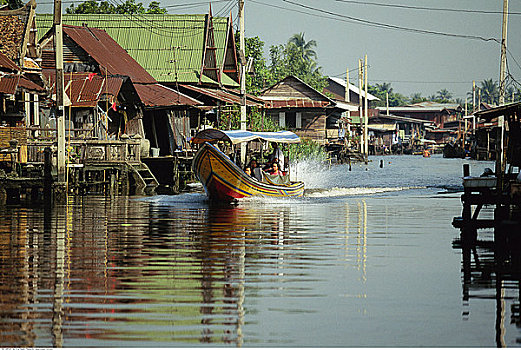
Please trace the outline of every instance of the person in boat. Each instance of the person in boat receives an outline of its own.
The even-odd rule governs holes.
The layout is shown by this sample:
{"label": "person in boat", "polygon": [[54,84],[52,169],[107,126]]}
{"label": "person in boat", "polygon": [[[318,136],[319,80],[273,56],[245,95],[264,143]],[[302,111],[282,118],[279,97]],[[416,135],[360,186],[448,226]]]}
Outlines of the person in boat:
{"label": "person in boat", "polygon": [[260,181],[262,180],[262,176],[260,172],[260,167],[259,167],[257,162],[256,159],[252,159],[249,164],[249,167],[252,174],[251,176]]}
{"label": "person in boat", "polygon": [[253,177],[253,176],[250,166],[247,166],[244,170],[245,173],[249,176]]}
{"label": "person in boat", "polygon": [[277,143],[276,142],[272,142],[271,145],[273,149],[272,153],[270,154],[269,159],[270,163],[274,163],[273,162],[276,158],[278,162],[281,162],[278,164],[285,164],[285,157],[281,149],[279,148]]}
{"label": "person in boat", "polygon": [[274,175],[278,175],[283,176],[283,174],[281,170],[278,162],[273,162],[272,165],[271,169],[268,172],[269,174],[273,176]]}

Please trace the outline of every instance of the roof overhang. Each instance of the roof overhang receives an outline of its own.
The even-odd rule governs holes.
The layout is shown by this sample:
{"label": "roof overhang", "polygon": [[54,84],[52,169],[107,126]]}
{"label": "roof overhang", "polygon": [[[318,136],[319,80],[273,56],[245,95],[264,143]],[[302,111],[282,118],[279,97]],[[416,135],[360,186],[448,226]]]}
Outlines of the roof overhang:
{"label": "roof overhang", "polygon": [[290,131],[266,132],[257,132],[237,130],[230,130],[206,129],[197,133],[191,140],[192,143],[201,144],[199,143],[210,142],[227,141],[235,144],[257,140],[262,140],[270,142],[285,143],[299,143],[300,139],[298,135]]}

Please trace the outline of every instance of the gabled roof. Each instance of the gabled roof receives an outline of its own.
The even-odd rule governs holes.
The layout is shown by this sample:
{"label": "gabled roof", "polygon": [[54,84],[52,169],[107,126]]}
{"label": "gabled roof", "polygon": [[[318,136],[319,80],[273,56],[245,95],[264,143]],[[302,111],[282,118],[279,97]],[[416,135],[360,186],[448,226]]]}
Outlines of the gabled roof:
{"label": "gabled roof", "polygon": [[[340,78],[334,77],[328,77],[328,79],[341,86],[345,89],[346,87],[346,81]],[[362,91],[362,94],[360,94],[360,89],[356,86],[350,83],[349,84],[349,90],[360,96],[365,97],[365,93],[366,92]],[[369,101],[380,100],[379,98],[373,95],[368,92],[367,95],[367,100]]]}
{"label": "gabled roof", "polygon": [[288,76],[270,87],[262,91],[260,96],[266,103],[266,108],[323,108],[329,106],[334,106],[335,102],[295,76]]}
{"label": "gabled roof", "polygon": [[[67,25],[63,25],[63,33],[88,54],[92,59],[98,63],[100,72],[105,75],[120,75],[129,76],[133,83],[147,83],[152,84],[158,82],[142,67],[114,40],[103,30],[93,28]],[[50,29],[43,38],[42,43],[47,38],[51,38],[54,34],[54,30]]]}
{"label": "gabled roof", "polygon": [[5,55],[4,54],[0,52],[0,70],[12,72],[20,72],[21,70],[16,64]]}
{"label": "gabled roof", "polygon": [[18,65],[22,65],[23,61],[28,49],[29,44],[35,44],[30,42],[31,29],[34,24],[34,19],[36,2],[32,0],[21,8],[14,10],[6,10],[0,11],[0,52],[4,54]]}
{"label": "gabled roof", "polygon": [[[62,17],[63,23],[78,26],[87,25],[92,28],[104,29],[121,47],[158,81],[164,83],[201,83],[218,84],[218,82],[203,73],[203,66],[208,40],[208,32],[210,15],[206,14],[175,15],[169,14],[142,14],[138,16],[109,14],[64,14]],[[38,28],[46,31],[52,27],[52,14],[38,14],[37,18]],[[219,31],[215,33],[214,41],[217,45],[217,57],[225,57],[224,48],[218,43],[222,42]],[[223,84],[237,84],[230,78],[223,75]],[[215,67],[206,67],[208,72],[214,68],[219,68],[219,62],[214,62]],[[213,18],[219,28],[220,20]]]}

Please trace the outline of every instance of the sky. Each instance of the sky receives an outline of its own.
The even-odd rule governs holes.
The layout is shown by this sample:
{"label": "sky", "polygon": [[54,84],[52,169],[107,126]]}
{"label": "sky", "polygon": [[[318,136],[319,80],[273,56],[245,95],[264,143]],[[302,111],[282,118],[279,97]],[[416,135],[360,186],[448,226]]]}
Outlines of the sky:
{"label": "sky", "polygon": [[[306,40],[316,40],[317,62],[325,75],[345,78],[346,70],[350,69],[350,81],[355,84],[359,58],[368,57],[368,84],[389,82],[395,91],[407,96],[418,92],[427,97],[442,89],[450,90],[454,98],[465,99],[474,79],[478,85],[485,79],[499,80],[500,52],[503,0],[245,0],[245,33],[247,37],[258,36],[265,44],[266,59],[270,45],[285,44],[294,33],[304,33]],[[517,82],[521,81],[521,0],[509,0],[509,7],[507,46],[508,50],[507,59],[509,72]],[[171,13],[207,13],[211,2],[200,0],[161,0],[160,4]],[[231,14],[237,27],[238,0],[216,0],[211,3],[214,16]],[[37,12],[53,12],[50,0],[44,0],[37,6]],[[71,4],[67,0],[63,0],[64,8]],[[429,31],[424,35],[417,31]],[[109,0],[116,3],[124,0]]]}

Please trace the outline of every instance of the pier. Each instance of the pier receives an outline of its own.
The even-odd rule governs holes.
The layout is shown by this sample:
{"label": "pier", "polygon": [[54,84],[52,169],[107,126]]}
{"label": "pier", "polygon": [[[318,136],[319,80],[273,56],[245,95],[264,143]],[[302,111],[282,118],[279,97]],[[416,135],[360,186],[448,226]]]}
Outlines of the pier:
{"label": "pier", "polygon": [[[519,155],[521,150],[521,125],[520,121],[521,104],[519,102],[476,113],[477,116],[489,121],[498,121],[496,140],[495,172],[488,168],[479,176],[471,176],[468,163],[464,165],[463,174],[463,180],[464,192],[461,198],[463,207],[461,216],[453,218],[453,226],[461,230],[461,244],[473,246],[478,242],[478,230],[489,228],[494,230],[493,245],[498,246],[513,246],[519,244],[519,228],[521,224],[521,159]],[[482,218],[481,213],[486,206],[494,207],[492,218]]]}
{"label": "pier", "polygon": [[[59,182],[57,178],[57,142],[34,138],[29,140],[25,135],[25,128],[0,127],[0,137],[3,143],[0,147],[0,202],[9,204],[16,203],[24,199],[35,200],[43,196],[50,196],[57,200],[64,191],[77,194],[100,193],[122,195],[139,194],[153,194],[159,184],[156,178],[147,165],[141,159],[142,142],[139,136],[131,138],[123,134],[120,140],[76,139],[71,139],[67,142],[66,149],[67,157],[65,182]],[[21,141],[12,137],[17,136]]]}

